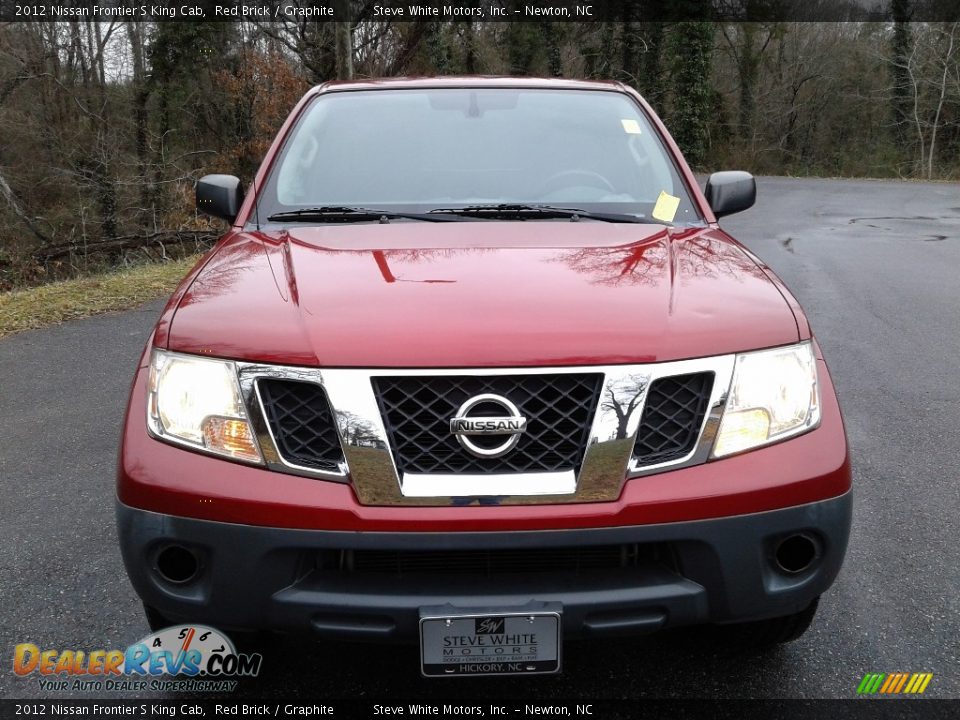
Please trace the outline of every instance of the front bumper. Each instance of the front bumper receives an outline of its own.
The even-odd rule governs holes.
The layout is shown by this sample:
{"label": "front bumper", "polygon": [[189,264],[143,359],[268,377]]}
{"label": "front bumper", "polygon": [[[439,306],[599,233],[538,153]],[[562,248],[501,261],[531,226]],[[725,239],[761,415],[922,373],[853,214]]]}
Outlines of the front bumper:
{"label": "front bumper", "polygon": [[[777,510],[715,519],[607,528],[497,532],[354,532],[292,529],[234,524],[154,513],[117,503],[118,534],[129,578],[140,597],[170,619],[208,623],[224,629],[264,629],[360,640],[390,641],[415,640],[421,608],[509,610],[560,606],[566,637],[643,633],[663,628],[711,622],[726,623],[780,616],[800,611],[832,584],[840,569],[848,540],[852,501],[850,492],[831,499]],[[536,550],[633,544],[658,551],[639,564],[584,573],[558,570],[517,574],[403,574],[326,569],[318,559],[331,553],[369,550],[410,551],[452,551]],[[777,569],[773,551],[781,540],[798,533],[814,540],[817,557],[804,572],[789,574]],[[199,571],[191,581],[175,585],[163,579],[156,569],[157,554],[170,545],[183,546],[199,558]]]}

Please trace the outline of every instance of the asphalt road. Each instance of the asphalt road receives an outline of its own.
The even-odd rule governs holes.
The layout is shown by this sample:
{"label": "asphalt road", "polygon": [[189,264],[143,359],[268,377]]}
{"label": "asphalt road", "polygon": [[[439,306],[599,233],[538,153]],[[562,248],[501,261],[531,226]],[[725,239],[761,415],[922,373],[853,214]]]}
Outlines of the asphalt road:
{"label": "asphalt road", "polygon": [[[289,642],[268,652],[260,678],[242,682],[236,697],[313,697],[502,699],[558,696],[573,699],[621,697],[851,697],[865,672],[924,671],[936,674],[926,696],[959,698],[960,552],[956,551],[960,498],[958,407],[960,403],[960,194],[957,185],[769,178],[760,180],[758,207],[721,223],[771,265],[804,304],[832,370],[846,417],[855,468],[855,518],[849,553],[838,583],[826,594],[813,627],[799,642],[762,654],[734,651],[693,630],[637,640],[567,648],[564,676],[546,679],[425,681],[418,676],[416,650]],[[139,604],[125,577],[115,539],[113,473],[120,422],[133,366],[161,305],[156,303],[134,311],[73,322],[0,341],[0,697],[64,697],[41,692],[35,678],[18,679],[10,672],[13,644],[28,641],[46,648],[123,648],[148,632]]]}

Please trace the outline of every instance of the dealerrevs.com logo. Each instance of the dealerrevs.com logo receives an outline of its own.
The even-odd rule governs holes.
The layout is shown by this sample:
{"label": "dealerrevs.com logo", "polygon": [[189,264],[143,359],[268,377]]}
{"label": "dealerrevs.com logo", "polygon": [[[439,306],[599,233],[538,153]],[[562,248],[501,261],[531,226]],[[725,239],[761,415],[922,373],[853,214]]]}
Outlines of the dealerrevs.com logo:
{"label": "dealerrevs.com logo", "polygon": [[214,628],[197,625],[176,625],[147,636],[123,650],[73,650],[43,649],[32,643],[17,644],[14,649],[13,672],[23,677],[36,675],[41,689],[55,691],[138,691],[151,690],[174,691],[232,691],[236,686],[238,677],[254,677],[259,673],[262,662],[261,654],[239,654],[230,639]]}

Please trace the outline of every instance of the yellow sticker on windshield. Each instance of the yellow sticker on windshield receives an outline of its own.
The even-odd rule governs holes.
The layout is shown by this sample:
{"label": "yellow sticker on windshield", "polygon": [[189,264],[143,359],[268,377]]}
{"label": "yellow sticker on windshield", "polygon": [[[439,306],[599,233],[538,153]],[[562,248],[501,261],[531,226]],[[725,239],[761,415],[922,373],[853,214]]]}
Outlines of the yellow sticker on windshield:
{"label": "yellow sticker on windshield", "polygon": [[652,217],[663,222],[673,222],[675,216],[679,206],[680,198],[671,195],[662,190],[652,212]]}
{"label": "yellow sticker on windshield", "polygon": [[624,131],[629,134],[641,134],[641,129],[639,124],[636,120],[632,119],[621,119],[621,121]]}

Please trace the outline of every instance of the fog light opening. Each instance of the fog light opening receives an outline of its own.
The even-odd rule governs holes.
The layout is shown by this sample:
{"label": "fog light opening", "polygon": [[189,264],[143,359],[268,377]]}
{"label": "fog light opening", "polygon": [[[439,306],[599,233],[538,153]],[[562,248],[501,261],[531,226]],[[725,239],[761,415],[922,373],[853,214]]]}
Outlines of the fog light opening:
{"label": "fog light opening", "polygon": [[775,561],[780,570],[789,574],[798,574],[808,569],[814,562],[818,555],[818,546],[812,538],[806,535],[796,534],[788,537],[781,541],[775,551]]}
{"label": "fog light opening", "polygon": [[199,560],[194,552],[182,546],[176,545],[168,545],[157,554],[155,566],[157,571],[165,581],[175,584],[182,584],[187,583],[194,579],[199,571]]}

